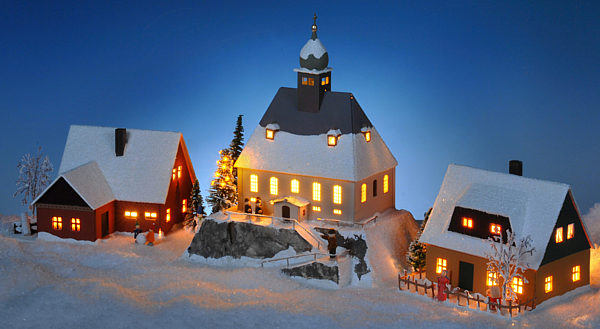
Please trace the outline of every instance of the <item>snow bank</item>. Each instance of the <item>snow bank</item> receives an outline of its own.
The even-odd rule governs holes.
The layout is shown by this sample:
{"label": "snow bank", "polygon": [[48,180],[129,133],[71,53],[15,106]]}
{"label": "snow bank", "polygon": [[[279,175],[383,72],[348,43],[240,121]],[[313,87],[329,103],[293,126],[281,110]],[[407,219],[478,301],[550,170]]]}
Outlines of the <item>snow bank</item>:
{"label": "snow bank", "polygon": [[593,242],[596,244],[600,243],[600,203],[596,203],[589,211],[587,214],[582,216],[582,220],[583,219],[587,225],[588,233]]}

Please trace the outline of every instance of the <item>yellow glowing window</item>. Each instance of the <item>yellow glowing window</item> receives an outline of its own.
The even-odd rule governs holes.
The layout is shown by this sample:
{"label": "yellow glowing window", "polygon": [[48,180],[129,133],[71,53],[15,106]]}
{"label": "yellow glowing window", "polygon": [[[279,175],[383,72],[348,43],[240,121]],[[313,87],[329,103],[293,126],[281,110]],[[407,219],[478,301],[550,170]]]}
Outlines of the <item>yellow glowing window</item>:
{"label": "yellow glowing window", "polygon": [[572,270],[572,278],[573,282],[581,280],[580,279],[580,266],[578,265],[576,266],[574,266]]}
{"label": "yellow glowing window", "polygon": [[299,193],[299,181],[295,179],[294,178],[291,182],[291,192],[294,193]]}
{"label": "yellow glowing window", "polygon": [[462,220],[462,226],[465,227],[469,228],[473,228],[473,222],[472,218],[463,217]]}
{"label": "yellow glowing window", "polygon": [[570,239],[574,237],[574,224],[572,223],[567,225],[567,239]]}
{"label": "yellow glowing window", "polygon": [[333,135],[328,135],[328,139],[327,137],[328,142],[328,146],[336,146],[337,144],[337,136]]}
{"label": "yellow glowing window", "polygon": [[546,277],[544,281],[544,288],[546,293],[551,292],[553,289],[552,281],[553,277],[551,276],[547,277]]}
{"label": "yellow glowing window", "polygon": [[184,199],[182,201],[182,213],[185,213],[187,210],[187,201],[188,200]]}
{"label": "yellow glowing window", "polygon": [[338,185],[335,185],[334,188],[334,203],[337,204],[341,204],[342,202],[342,187]]}
{"label": "yellow glowing window", "polygon": [[388,175],[384,175],[383,184],[383,192],[386,193],[389,191],[389,177]]}
{"label": "yellow glowing window", "polygon": [[560,227],[556,229],[556,232],[555,237],[556,243],[559,243],[563,241],[563,229],[564,228]]}
{"label": "yellow glowing window", "polygon": [[497,272],[493,271],[487,271],[487,286],[494,286],[498,285],[497,278]]}
{"label": "yellow glowing window", "polygon": [[251,197],[250,200],[252,202],[256,202],[256,198],[255,197]]}
{"label": "yellow glowing window", "polygon": [[329,77],[323,77],[321,80],[321,85],[325,85],[329,84]]}
{"label": "yellow glowing window", "polygon": [[178,166],[177,173],[177,178],[181,178],[182,166]]}
{"label": "yellow glowing window", "polygon": [[314,86],[314,78],[308,78],[308,85],[310,86]]}
{"label": "yellow glowing window", "polygon": [[80,219],[78,218],[72,218],[71,223],[71,230],[74,231],[80,231]]}
{"label": "yellow glowing window", "polygon": [[361,202],[366,202],[367,188],[366,184],[362,184],[361,187]]}
{"label": "yellow glowing window", "polygon": [[364,135],[366,142],[370,142],[371,138],[371,134],[370,131],[366,131],[365,133],[364,131]]}
{"label": "yellow glowing window", "polygon": [[312,207],[313,211],[316,211],[320,212],[321,211],[321,207],[317,206],[314,206]]}
{"label": "yellow glowing window", "polygon": [[176,171],[175,167],[172,171],[172,180],[175,181],[176,177]]}
{"label": "yellow glowing window", "polygon": [[167,209],[166,210],[166,222],[169,222],[171,220],[170,213],[170,208],[169,208]]}
{"label": "yellow glowing window", "polygon": [[157,218],[157,214],[155,213],[145,212],[145,218],[149,220],[153,220]]}
{"label": "yellow glowing window", "polygon": [[131,211],[125,211],[125,217],[132,218],[137,218],[137,212]]}
{"label": "yellow glowing window", "polygon": [[251,175],[250,176],[250,191],[253,192],[258,192],[258,179],[257,175],[253,174]]}
{"label": "yellow glowing window", "polygon": [[340,209],[334,209],[333,212],[334,214],[341,215],[342,213]]}
{"label": "yellow glowing window", "polygon": [[443,271],[447,270],[447,259],[437,258],[436,267],[436,273],[440,274]]}
{"label": "yellow glowing window", "polygon": [[500,235],[501,233],[501,225],[492,223],[490,226],[490,232],[493,234]]}
{"label": "yellow glowing window", "polygon": [[278,179],[275,177],[271,177],[270,180],[270,194],[273,195],[277,195],[278,193]]}
{"label": "yellow glowing window", "polygon": [[275,131],[270,129],[267,129],[266,132],[266,138],[271,140],[275,139],[274,138]]}
{"label": "yellow glowing window", "polygon": [[316,182],[314,182],[313,185],[313,200],[316,201],[321,201],[321,184]]}
{"label": "yellow glowing window", "polygon": [[302,83],[303,85],[307,85],[308,83],[308,78],[306,77],[302,77]]}
{"label": "yellow glowing window", "polygon": [[519,277],[513,277],[512,288],[514,292],[518,294],[522,294],[523,292],[523,279]]}
{"label": "yellow glowing window", "polygon": [[62,228],[62,217],[52,217],[52,228],[56,230],[61,230]]}

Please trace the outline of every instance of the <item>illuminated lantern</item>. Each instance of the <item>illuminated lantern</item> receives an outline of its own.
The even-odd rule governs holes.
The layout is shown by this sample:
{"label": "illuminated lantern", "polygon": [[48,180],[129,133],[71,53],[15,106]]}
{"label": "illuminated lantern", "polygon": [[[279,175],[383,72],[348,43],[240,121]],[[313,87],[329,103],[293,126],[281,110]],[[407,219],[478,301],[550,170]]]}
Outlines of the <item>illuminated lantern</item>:
{"label": "illuminated lantern", "polygon": [[266,126],[266,138],[273,141],[275,133],[281,129],[277,123],[271,123]]}
{"label": "illuminated lantern", "polygon": [[337,144],[337,140],[338,140],[340,135],[342,135],[341,131],[339,129],[335,128],[331,129],[327,132],[327,142],[328,146],[336,146]]}
{"label": "illuminated lantern", "polygon": [[371,132],[369,128],[366,125],[361,128],[361,132],[363,133],[366,142],[370,142],[371,140]]}

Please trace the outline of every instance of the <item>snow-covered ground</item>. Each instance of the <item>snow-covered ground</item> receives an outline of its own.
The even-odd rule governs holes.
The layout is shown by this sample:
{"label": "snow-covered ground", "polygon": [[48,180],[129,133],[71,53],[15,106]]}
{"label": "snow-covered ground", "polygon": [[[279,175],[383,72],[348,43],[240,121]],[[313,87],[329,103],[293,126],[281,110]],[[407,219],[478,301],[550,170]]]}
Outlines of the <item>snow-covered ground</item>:
{"label": "snow-covered ground", "polygon": [[374,327],[481,328],[529,327],[540,328],[568,327],[585,328],[600,327],[600,295],[595,287],[600,281],[598,271],[600,257],[596,251],[592,252],[592,287],[546,303],[529,313],[514,320],[433,301],[428,298],[399,291],[394,280],[372,278],[376,287],[364,287],[353,285],[338,289],[318,288],[302,279],[291,279],[275,268],[216,266],[191,261],[184,255],[193,235],[183,230],[178,230],[158,241],[154,247],[133,244],[133,237],[127,234],[116,234],[98,243],[53,241],[46,235],[27,237],[13,235],[7,228],[9,219],[0,217],[0,328],[141,328],[179,328],[194,327],[213,328],[280,327],[287,328]]}

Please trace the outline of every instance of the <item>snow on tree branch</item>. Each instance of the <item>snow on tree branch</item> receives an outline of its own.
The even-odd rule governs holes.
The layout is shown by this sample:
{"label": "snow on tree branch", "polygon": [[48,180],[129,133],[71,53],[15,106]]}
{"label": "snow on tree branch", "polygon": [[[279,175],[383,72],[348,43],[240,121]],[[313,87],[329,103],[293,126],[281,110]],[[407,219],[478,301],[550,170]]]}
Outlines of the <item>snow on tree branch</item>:
{"label": "snow on tree branch", "polygon": [[[13,196],[14,197],[22,193],[23,195],[22,204],[24,205],[28,204],[28,197],[31,197],[31,201],[35,200],[44,190],[49,185],[50,179],[50,174],[53,170],[53,166],[50,162],[49,158],[41,153],[41,147],[39,147],[37,155],[33,158],[29,153],[25,154],[17,166],[19,169],[19,178],[16,180],[17,190]],[[29,203],[29,210],[33,211],[33,206]]]}

